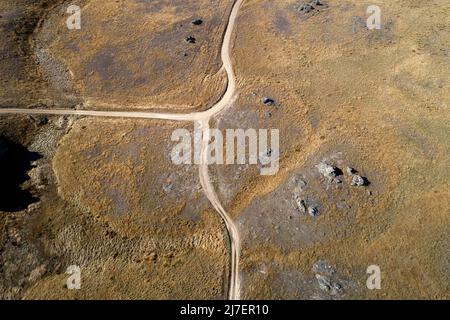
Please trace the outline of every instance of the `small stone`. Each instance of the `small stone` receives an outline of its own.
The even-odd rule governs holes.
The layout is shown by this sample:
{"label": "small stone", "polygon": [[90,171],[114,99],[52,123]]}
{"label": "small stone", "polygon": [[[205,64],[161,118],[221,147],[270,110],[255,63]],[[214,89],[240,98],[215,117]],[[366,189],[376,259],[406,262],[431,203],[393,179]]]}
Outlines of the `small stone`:
{"label": "small stone", "polygon": [[196,38],[193,37],[193,36],[189,36],[186,38],[186,42],[193,44],[197,43],[196,42]]}
{"label": "small stone", "polygon": [[314,7],[312,5],[308,4],[304,4],[300,9],[302,11],[306,13],[308,13],[314,10]]}
{"label": "small stone", "polygon": [[312,217],[316,217],[320,216],[320,213],[317,207],[312,206],[308,208],[308,214]]}
{"label": "small stone", "polygon": [[267,106],[271,106],[275,105],[275,100],[271,98],[265,97],[263,99],[263,103]]}
{"label": "small stone", "polygon": [[302,5],[299,10],[305,13],[308,13],[316,9],[316,6],[324,6],[324,3],[321,1],[323,0],[314,0]]}
{"label": "small stone", "polygon": [[361,186],[366,186],[367,182],[367,180],[365,178],[355,174],[352,179],[351,185],[354,186],[363,187]]}
{"label": "small stone", "polygon": [[356,169],[349,167],[347,167],[346,170],[347,174],[352,177],[352,180],[351,185],[354,186],[365,186],[369,185],[369,183],[368,179],[359,175],[358,176],[358,172]]}
{"label": "small stone", "polygon": [[296,197],[295,199],[297,206],[298,210],[302,213],[305,214],[307,212],[307,208],[306,201],[303,199],[299,197]]}
{"label": "small stone", "polygon": [[192,22],[193,25],[197,25],[198,26],[203,24],[203,20],[199,19],[196,19],[192,21]]}

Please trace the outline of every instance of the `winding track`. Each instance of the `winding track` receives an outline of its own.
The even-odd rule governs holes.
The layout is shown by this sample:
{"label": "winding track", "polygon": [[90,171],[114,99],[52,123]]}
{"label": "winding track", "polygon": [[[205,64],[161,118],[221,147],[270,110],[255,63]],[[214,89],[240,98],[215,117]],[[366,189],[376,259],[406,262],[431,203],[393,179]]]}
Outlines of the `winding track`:
{"label": "winding track", "polygon": [[10,108],[0,108],[0,115],[15,114],[37,115],[35,114],[56,115],[87,116],[98,117],[143,119],[155,119],[181,121],[197,121],[201,124],[203,135],[203,140],[201,153],[203,161],[199,168],[199,176],[202,187],[207,197],[215,209],[221,217],[226,227],[230,241],[230,257],[231,255],[230,268],[229,300],[240,300],[240,294],[239,261],[240,251],[240,238],[238,230],[232,219],[224,209],[221,204],[215,191],[210,179],[207,161],[207,155],[209,139],[209,123],[211,118],[224,110],[232,104],[236,91],[236,81],[230,54],[230,48],[232,37],[240,7],[245,0],[234,0],[234,2],[223,39],[221,54],[222,63],[227,75],[228,81],[227,87],[225,92],[221,99],[211,108],[202,112],[196,112],[184,114],[138,112],[102,111],[51,109],[32,109]]}

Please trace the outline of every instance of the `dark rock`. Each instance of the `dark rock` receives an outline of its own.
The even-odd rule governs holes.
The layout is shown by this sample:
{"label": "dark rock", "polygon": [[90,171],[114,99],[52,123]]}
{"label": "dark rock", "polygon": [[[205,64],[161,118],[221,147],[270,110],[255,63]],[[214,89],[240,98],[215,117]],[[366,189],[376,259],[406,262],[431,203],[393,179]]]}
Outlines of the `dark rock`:
{"label": "dark rock", "polygon": [[265,97],[264,97],[262,101],[263,101],[263,103],[267,106],[271,106],[275,105],[275,100],[271,98]]}
{"label": "dark rock", "polygon": [[316,9],[316,6],[324,6],[324,3],[320,0],[314,0],[310,2],[302,5],[299,10],[305,13],[309,13]]}
{"label": "dark rock", "polygon": [[193,25],[197,25],[198,26],[203,24],[203,20],[199,19],[196,19],[192,21],[192,22]]}
{"label": "dark rock", "polygon": [[304,4],[300,9],[300,11],[303,11],[304,13],[308,13],[314,10],[314,7],[312,5],[308,4]]}
{"label": "dark rock", "polygon": [[197,43],[196,42],[196,38],[193,37],[193,36],[189,36],[186,38],[186,42],[193,44]]}

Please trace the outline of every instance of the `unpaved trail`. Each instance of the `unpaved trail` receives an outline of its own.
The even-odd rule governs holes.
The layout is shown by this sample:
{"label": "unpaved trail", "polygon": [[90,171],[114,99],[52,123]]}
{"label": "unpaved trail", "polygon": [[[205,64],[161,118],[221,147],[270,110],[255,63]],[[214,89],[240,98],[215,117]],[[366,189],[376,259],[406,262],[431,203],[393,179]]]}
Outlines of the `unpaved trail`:
{"label": "unpaved trail", "polygon": [[0,115],[14,114],[37,115],[35,114],[54,115],[86,116],[97,117],[142,119],[155,119],[179,121],[196,121],[202,126],[203,137],[201,153],[202,163],[199,168],[199,176],[201,184],[205,194],[215,209],[221,217],[226,227],[230,242],[230,279],[228,297],[231,300],[240,300],[240,286],[239,268],[240,246],[241,241],[238,230],[232,219],[224,209],[220,202],[212,184],[209,172],[207,160],[208,156],[209,130],[209,123],[212,117],[223,111],[233,103],[236,92],[236,81],[230,52],[231,48],[232,38],[239,10],[244,0],[235,0],[229,18],[223,40],[221,51],[221,57],[227,76],[227,87],[225,92],[221,99],[211,108],[202,112],[194,112],[185,114],[142,112],[98,111],[63,109],[32,109],[10,108],[0,108]]}
{"label": "unpaved trail", "polygon": [[231,12],[226,32],[225,33],[223,42],[221,56],[228,79],[228,83],[226,91],[221,100],[210,109],[202,113],[199,121],[201,125],[203,134],[202,151],[202,163],[199,169],[200,182],[205,193],[211,203],[224,221],[230,241],[230,268],[229,300],[240,300],[240,285],[239,268],[240,246],[241,241],[238,230],[233,220],[224,209],[220,202],[212,184],[209,174],[208,161],[209,127],[209,122],[211,117],[219,113],[231,105],[235,96],[236,90],[236,83],[235,76],[231,59],[231,51],[230,47],[232,36],[239,10],[244,0],[237,0],[234,4]]}
{"label": "unpaved trail", "polygon": [[200,122],[203,134],[202,151],[202,163],[199,168],[200,182],[205,193],[211,203],[222,219],[226,227],[230,242],[230,270],[229,293],[229,300],[240,300],[240,284],[239,269],[240,247],[241,242],[238,230],[232,219],[225,210],[219,200],[213,186],[209,175],[208,158],[209,128],[209,120],[204,121]]}

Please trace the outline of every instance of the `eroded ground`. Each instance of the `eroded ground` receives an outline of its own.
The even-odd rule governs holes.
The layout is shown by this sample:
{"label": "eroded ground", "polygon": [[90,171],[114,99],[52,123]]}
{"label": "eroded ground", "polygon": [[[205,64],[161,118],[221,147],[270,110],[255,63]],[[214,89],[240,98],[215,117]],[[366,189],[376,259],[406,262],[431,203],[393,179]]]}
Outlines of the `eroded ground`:
{"label": "eroded ground", "polygon": [[[80,98],[76,95],[67,81],[59,86],[52,85],[44,70],[40,67],[35,52],[35,47],[33,43],[34,33],[46,11],[56,0],[48,1],[42,0],[33,2],[20,0],[5,0],[0,3],[0,72],[1,76],[0,97],[0,107],[34,107],[38,106],[57,107],[73,107],[81,102]],[[59,77],[63,80],[68,80],[61,66],[55,65],[61,72]]]}
{"label": "eroded ground", "polygon": [[[167,156],[173,124],[149,121],[104,120],[51,118],[44,124],[38,120],[8,117],[2,119],[2,137],[6,136],[40,155],[40,159],[31,161],[33,168],[28,174],[29,191],[39,196],[39,200],[29,205],[25,211],[2,212],[2,275],[0,284],[3,298],[35,298],[70,299],[74,298],[111,299],[221,299],[226,297],[228,283],[227,240],[220,220],[201,191],[195,166],[189,167],[173,166]],[[66,269],[69,265],[78,265],[83,271],[83,290],[69,290],[65,287],[67,278]]]}

